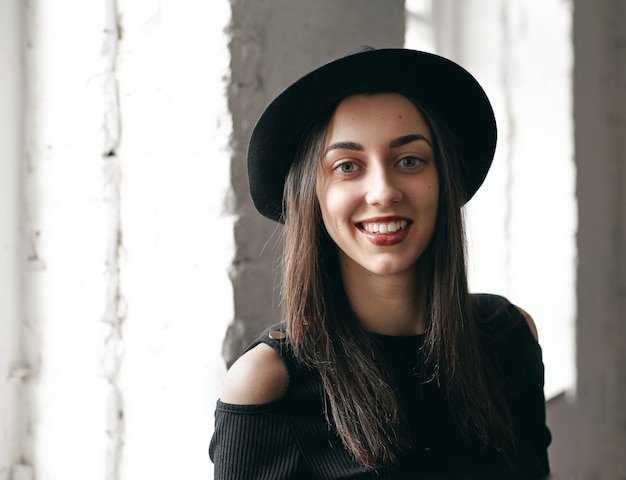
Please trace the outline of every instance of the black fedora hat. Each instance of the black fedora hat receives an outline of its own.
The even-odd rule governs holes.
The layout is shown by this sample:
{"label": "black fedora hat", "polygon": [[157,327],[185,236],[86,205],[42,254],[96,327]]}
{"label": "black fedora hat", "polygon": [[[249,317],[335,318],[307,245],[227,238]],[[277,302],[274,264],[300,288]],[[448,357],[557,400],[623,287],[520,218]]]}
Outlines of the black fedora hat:
{"label": "black fedora hat", "polygon": [[472,75],[461,66],[443,57],[430,53],[406,49],[379,49],[363,46],[310,72],[289,86],[266,107],[253,130],[248,149],[248,174],[251,197],[256,208],[263,215],[275,221],[282,221],[284,182],[303,134],[318,115],[344,98],[357,93],[374,92],[397,92],[424,103],[442,119],[456,135],[462,148],[466,201],[472,197],[485,179],[494,155],[497,135],[494,113],[485,92]]}

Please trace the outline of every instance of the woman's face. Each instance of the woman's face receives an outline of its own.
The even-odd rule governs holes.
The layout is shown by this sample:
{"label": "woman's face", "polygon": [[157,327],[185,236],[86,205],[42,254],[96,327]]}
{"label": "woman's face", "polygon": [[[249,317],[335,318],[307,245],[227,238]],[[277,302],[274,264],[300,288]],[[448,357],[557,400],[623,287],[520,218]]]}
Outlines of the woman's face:
{"label": "woman's face", "polygon": [[331,118],[317,176],[316,191],[325,227],[338,248],[342,269],[349,266],[360,267],[370,273],[378,275],[394,275],[410,271],[430,243],[434,231],[437,213],[439,186],[431,132],[422,114],[411,101],[398,93],[352,95],[341,102]]}

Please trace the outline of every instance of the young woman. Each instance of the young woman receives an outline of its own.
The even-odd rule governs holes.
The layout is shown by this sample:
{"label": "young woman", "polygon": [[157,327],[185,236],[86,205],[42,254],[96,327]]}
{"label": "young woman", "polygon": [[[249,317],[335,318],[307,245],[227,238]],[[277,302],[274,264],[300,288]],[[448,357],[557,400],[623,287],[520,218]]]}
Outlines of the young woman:
{"label": "young woman", "polygon": [[247,158],[252,199],[261,214],[284,224],[284,254],[282,288],[283,321],[269,327],[230,368],[216,410],[215,432],[210,445],[216,480],[277,479],[543,479],[549,472],[547,452],[551,434],[546,426],[541,352],[532,318],[500,296],[468,294],[462,208],[484,181],[495,151],[496,128],[491,105],[475,79],[459,65],[436,55],[411,50],[362,48],[315,70],[291,85],[266,108],[252,135]]}

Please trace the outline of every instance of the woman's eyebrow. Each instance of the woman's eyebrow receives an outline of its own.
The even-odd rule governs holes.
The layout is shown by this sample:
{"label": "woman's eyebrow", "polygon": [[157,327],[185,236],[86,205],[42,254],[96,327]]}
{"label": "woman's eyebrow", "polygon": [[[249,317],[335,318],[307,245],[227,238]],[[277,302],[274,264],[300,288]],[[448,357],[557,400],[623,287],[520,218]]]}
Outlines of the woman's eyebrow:
{"label": "woman's eyebrow", "polygon": [[395,139],[390,142],[390,148],[395,148],[403,146],[413,142],[421,140],[425,141],[428,145],[432,147],[431,143],[429,139],[423,135],[419,134],[411,134],[402,136]]}
{"label": "woman's eyebrow", "polygon": [[340,149],[344,149],[356,151],[363,151],[364,149],[362,145],[358,143],[354,142],[346,141],[336,142],[331,144],[326,148],[325,155],[329,153],[330,151]]}
{"label": "woman's eyebrow", "polygon": [[[430,140],[422,134],[410,134],[393,139],[389,144],[390,148],[395,148],[403,146],[413,142],[422,140],[426,142],[427,144],[432,146]],[[343,149],[357,151],[363,151],[364,149],[362,145],[356,142],[346,141],[340,141],[331,144],[327,147],[324,154],[328,154],[331,150]]]}

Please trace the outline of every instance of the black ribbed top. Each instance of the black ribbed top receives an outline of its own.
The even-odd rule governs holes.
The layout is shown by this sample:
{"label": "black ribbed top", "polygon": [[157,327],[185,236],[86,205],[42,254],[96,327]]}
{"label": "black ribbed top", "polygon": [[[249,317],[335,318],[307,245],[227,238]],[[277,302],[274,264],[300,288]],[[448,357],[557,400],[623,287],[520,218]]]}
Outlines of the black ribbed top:
{"label": "black ribbed top", "polygon": [[271,331],[285,331],[282,324],[272,325],[249,348],[262,342],[271,346],[278,352],[288,371],[288,387],[280,399],[264,405],[235,405],[218,402],[215,414],[215,430],[209,450],[214,466],[214,480],[359,479],[407,480],[412,479],[537,479],[549,474],[547,450],[551,437],[545,423],[545,402],[543,392],[543,366],[540,348],[518,310],[502,297],[490,295],[472,295],[478,319],[488,341],[489,353],[508,388],[507,398],[514,420],[515,435],[517,439],[515,456],[506,460],[494,451],[481,452],[478,444],[458,436],[442,388],[434,382],[426,382],[421,352],[422,336],[396,337],[375,335],[392,366],[400,399],[405,407],[412,448],[401,455],[396,465],[369,470],[351,457],[326,421],[323,412],[323,393],[318,373],[303,366],[291,353],[288,339],[276,340],[269,337]]}

